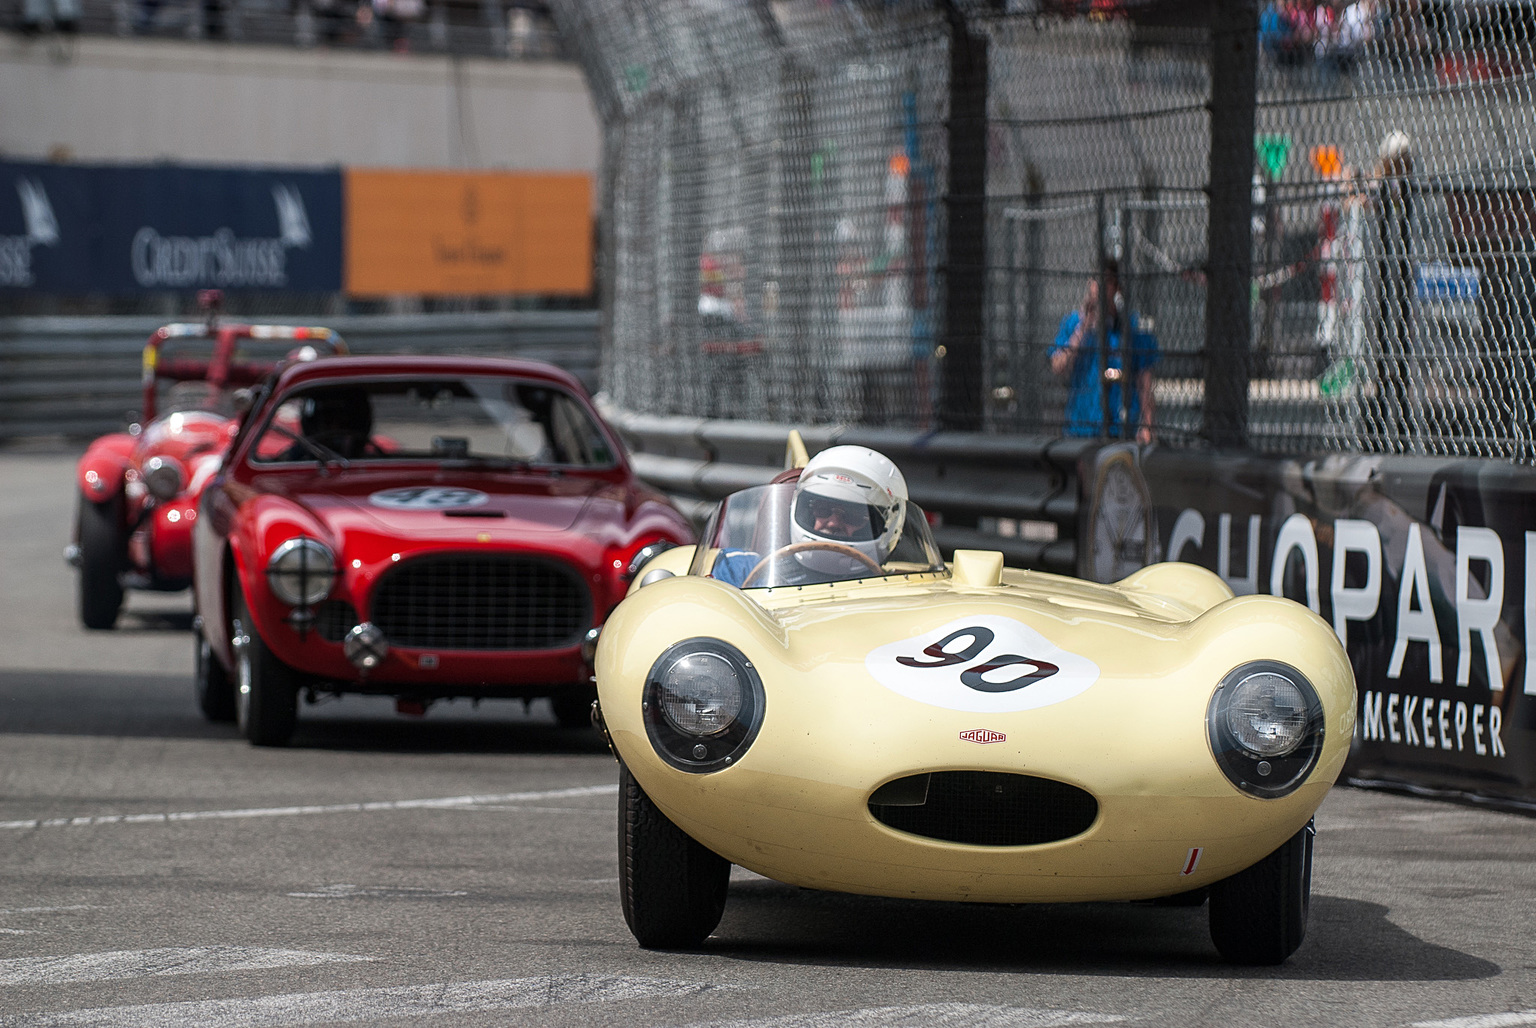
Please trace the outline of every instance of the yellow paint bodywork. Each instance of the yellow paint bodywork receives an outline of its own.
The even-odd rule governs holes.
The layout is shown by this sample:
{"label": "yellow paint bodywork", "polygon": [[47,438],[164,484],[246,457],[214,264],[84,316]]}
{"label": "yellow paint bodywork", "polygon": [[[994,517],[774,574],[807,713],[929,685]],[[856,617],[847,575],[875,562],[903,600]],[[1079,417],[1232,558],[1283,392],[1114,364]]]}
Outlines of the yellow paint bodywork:
{"label": "yellow paint bodywork", "polygon": [[[678,575],[633,590],[605,625],[595,660],[601,708],[616,752],[654,803],[685,832],[731,862],[780,881],[819,889],[897,897],[998,902],[1046,902],[1152,898],[1183,892],[1225,878],[1266,856],[1306,824],[1341,771],[1353,731],[1355,708],[1352,668],[1331,627],[1302,605],[1266,595],[1233,598],[1220,578],[1190,565],[1156,565],[1110,587],[1039,573],[1004,569],[996,585],[968,585],[944,572],[745,592],[712,579],[682,574],[693,554],[689,547],[666,552],[640,573],[664,566]],[[1091,658],[1101,672],[1095,683],[1070,699],[1028,710],[980,714],[921,702],[886,688],[866,669],[865,656],[877,647],[968,618],[989,615],[1016,619],[1064,650]],[[1097,798],[1099,815],[1088,830],[1067,840],[1032,846],[968,846],[903,833],[877,822],[867,805],[871,792],[894,778],[941,770],[1003,771],[1037,776],[1077,785]],[[679,771],[657,756],[646,733],[641,705],[647,674],[660,654],[675,642],[692,637],[722,638],[744,653],[762,678],[766,701],[759,735],[734,765],[706,775]],[[1318,762],[1299,789],[1280,799],[1257,799],[1232,786],[1213,759],[1204,722],[1212,693],[1227,671],[1259,658],[1283,661],[1306,674],[1322,699],[1326,737]],[[1006,734],[1004,742],[981,746],[960,736],[978,727]],[[1184,875],[1194,848],[1202,850],[1195,873]]]}

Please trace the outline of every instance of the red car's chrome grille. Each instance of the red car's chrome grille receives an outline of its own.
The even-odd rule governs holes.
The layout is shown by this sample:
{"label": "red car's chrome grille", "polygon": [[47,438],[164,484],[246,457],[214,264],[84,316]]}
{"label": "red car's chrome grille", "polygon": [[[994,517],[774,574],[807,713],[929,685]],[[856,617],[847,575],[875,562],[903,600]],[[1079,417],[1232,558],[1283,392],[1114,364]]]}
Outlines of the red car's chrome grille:
{"label": "red car's chrome grille", "polygon": [[994,846],[1035,845],[1069,838],[1087,830],[1097,817],[1098,803],[1089,792],[1068,784],[1044,778],[1007,773],[980,771],[944,771],[898,779],[879,788],[870,797],[869,808],[874,817],[887,826],[912,834],[955,843]]}
{"label": "red car's chrome grille", "polygon": [[454,554],[423,557],[403,562],[383,576],[371,600],[371,618],[393,646],[448,650],[527,650],[561,648],[577,644],[591,623],[591,599],[583,579],[573,569],[552,561],[513,555]]}

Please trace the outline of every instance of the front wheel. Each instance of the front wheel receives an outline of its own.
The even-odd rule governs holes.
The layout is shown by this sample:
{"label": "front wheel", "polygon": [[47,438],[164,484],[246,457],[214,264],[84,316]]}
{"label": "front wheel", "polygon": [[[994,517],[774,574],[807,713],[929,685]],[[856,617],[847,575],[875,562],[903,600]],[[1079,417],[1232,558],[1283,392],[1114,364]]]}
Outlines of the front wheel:
{"label": "front wheel", "polygon": [[1251,965],[1277,965],[1285,961],[1301,944],[1305,936],[1310,898],[1314,827],[1311,821],[1278,849],[1249,868],[1211,886],[1209,917],[1211,937],[1222,957],[1231,963]]}
{"label": "front wheel", "polygon": [[730,863],[698,843],[670,821],[653,803],[621,763],[619,790],[619,860],[621,901],[626,922],[641,947],[649,949],[684,949],[699,946],[717,926],[724,911],[729,881]]}
{"label": "front wheel", "polygon": [[242,735],[256,746],[282,746],[288,743],[296,727],[298,688],[296,673],[274,655],[261,638],[251,619],[245,598],[236,588],[235,614],[231,624],[231,637],[236,657],[235,707],[237,724]]}
{"label": "front wheel", "polygon": [[127,562],[127,534],[123,525],[122,497],[118,496],[99,504],[81,496],[77,519],[77,533],[79,552],[78,611],[83,627],[93,630],[108,630],[114,626],[124,600],[124,590],[119,577]]}
{"label": "front wheel", "polygon": [[213,654],[210,645],[200,630],[194,630],[194,686],[199,708],[207,720],[217,723],[228,723],[236,720],[236,690],[228,672]]}

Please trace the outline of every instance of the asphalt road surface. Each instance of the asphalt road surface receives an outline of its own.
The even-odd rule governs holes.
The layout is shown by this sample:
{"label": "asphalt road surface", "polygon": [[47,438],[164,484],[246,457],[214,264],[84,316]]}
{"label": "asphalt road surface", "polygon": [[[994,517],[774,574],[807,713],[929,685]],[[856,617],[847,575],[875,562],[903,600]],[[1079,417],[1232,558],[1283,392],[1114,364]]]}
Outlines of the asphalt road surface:
{"label": "asphalt road surface", "polygon": [[1133,905],[1011,907],[884,901],[799,890],[737,871],[722,926],[699,952],[642,952],[625,929],[616,892],[614,761],[589,732],[559,730],[539,704],[440,705],[422,719],[397,718],[388,702],[356,699],[306,710],[293,748],[261,751],[201,719],[192,701],[188,598],[134,595],[115,632],[85,633],[74,619],[72,574],[59,559],[72,515],[72,453],[0,451],[0,1026],[4,1028],[312,1025],[531,1026],[601,1025],[769,1028],[1092,1025],[1408,1025],[1483,1028],[1536,1022],[1536,819],[1386,794],[1338,788],[1321,809],[1309,938],[1281,969],[1234,969],[1221,964],[1207,936],[1205,911]]}

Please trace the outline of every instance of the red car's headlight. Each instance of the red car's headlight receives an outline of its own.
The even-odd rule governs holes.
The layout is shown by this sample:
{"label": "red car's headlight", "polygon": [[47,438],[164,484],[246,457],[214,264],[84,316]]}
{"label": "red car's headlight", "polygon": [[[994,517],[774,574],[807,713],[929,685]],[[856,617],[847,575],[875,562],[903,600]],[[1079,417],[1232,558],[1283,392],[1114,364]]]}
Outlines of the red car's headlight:
{"label": "red car's headlight", "polygon": [[309,606],[320,602],[329,595],[336,578],[335,559],[331,550],[318,540],[303,536],[288,539],[274,551],[267,565],[266,573],[269,586],[276,597],[283,602],[295,606]]}
{"label": "red car's headlight", "polygon": [[142,465],[141,476],[149,493],[161,501],[168,501],[176,497],[181,491],[185,482],[185,475],[180,462],[170,457],[158,455],[150,458]]}

